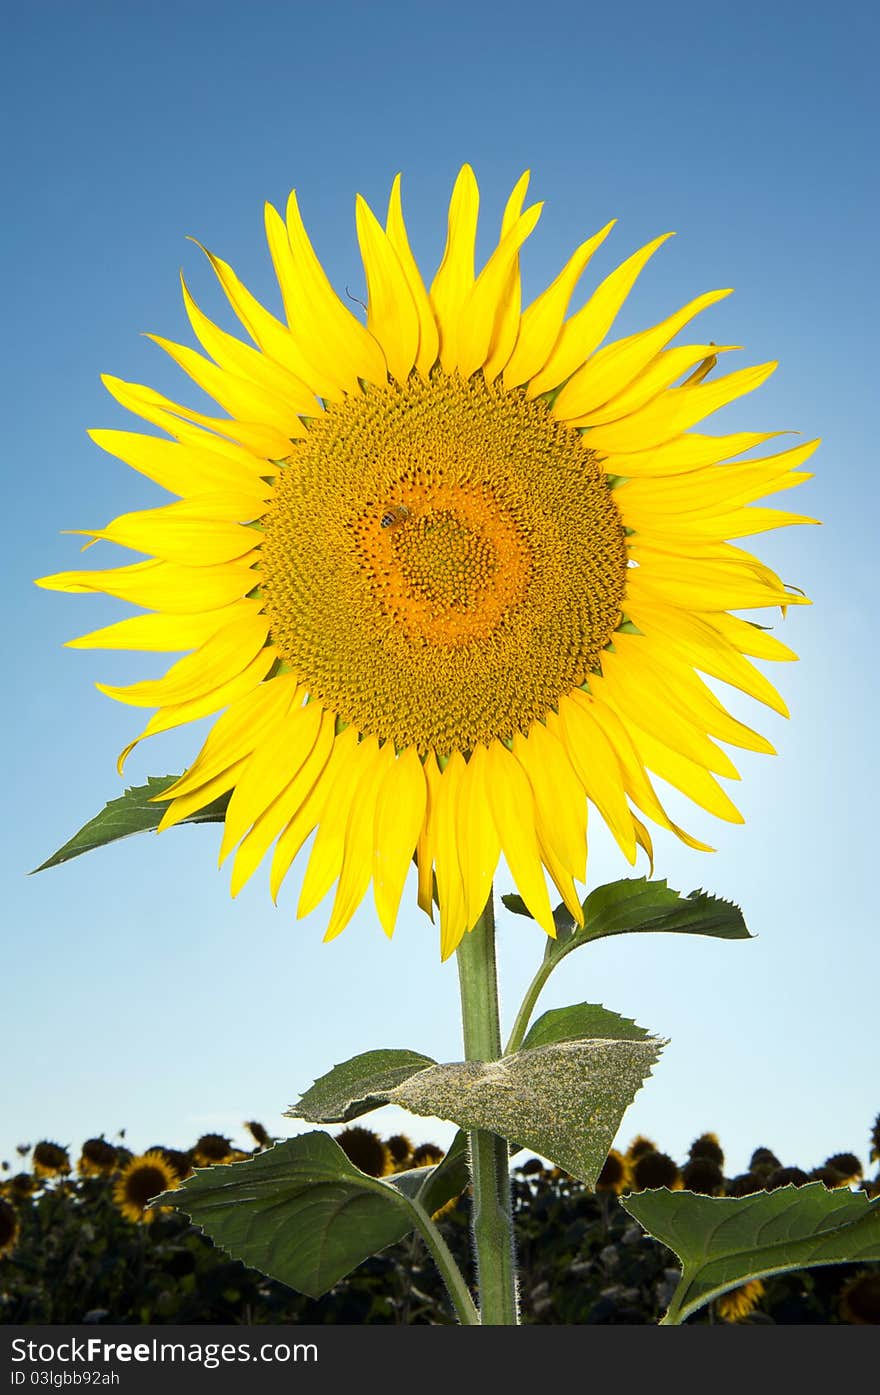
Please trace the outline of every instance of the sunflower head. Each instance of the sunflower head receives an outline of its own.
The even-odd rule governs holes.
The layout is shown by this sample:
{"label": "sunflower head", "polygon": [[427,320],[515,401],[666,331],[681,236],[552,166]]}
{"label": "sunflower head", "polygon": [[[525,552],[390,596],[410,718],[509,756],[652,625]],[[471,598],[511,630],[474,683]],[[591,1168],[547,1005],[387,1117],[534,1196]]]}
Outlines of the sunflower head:
{"label": "sunflower head", "polygon": [[630,1170],[632,1190],[663,1188],[678,1190],[682,1188],[682,1174],[674,1160],[669,1155],[655,1150],[641,1153],[631,1164]]}
{"label": "sunflower head", "polygon": [[596,1190],[611,1192],[618,1196],[629,1187],[631,1178],[631,1169],[629,1160],[616,1150],[612,1148],[609,1152],[601,1169],[596,1182]]}
{"label": "sunflower head", "polygon": [[83,1144],[77,1166],[80,1176],[96,1176],[107,1175],[114,1171],[117,1166],[117,1148],[107,1142],[103,1137],[86,1140]]}
{"label": "sunflower head", "polygon": [[70,1172],[71,1166],[68,1150],[60,1145],[49,1141],[39,1141],[33,1149],[32,1164],[34,1173],[37,1177],[44,1178],[58,1177],[66,1175]]}
{"label": "sunflower head", "polygon": [[880,1161],[880,1115],[879,1113],[872,1127],[870,1138],[870,1145],[871,1143],[869,1158],[870,1161]]}
{"label": "sunflower head", "polygon": [[700,1135],[691,1145],[689,1151],[689,1158],[703,1157],[708,1158],[715,1162],[722,1169],[724,1165],[724,1154],[716,1134],[708,1132]]}
{"label": "sunflower head", "polygon": [[413,1144],[407,1136],[400,1134],[395,1134],[386,1139],[385,1143],[390,1157],[395,1169],[401,1170],[409,1166],[412,1158]]}
{"label": "sunflower head", "polygon": [[367,297],[365,323],[334,292],[309,241],[294,193],[283,217],[270,206],[265,227],[285,313],[282,320],[258,303],[223,259],[207,257],[251,344],[214,325],[183,286],[185,309],[203,351],[151,336],[226,415],[208,416],[141,386],[105,379],[114,398],[166,435],[96,430],[95,441],[178,497],[167,506],[126,515],[83,534],[146,554],[149,560],[112,570],[60,573],[39,584],[70,592],[103,591],[148,612],[73,641],[80,646],[186,652],[161,678],[100,690],[123,703],[156,711],[121,758],[142,738],[222,712],[186,774],[163,792],[165,829],[229,791],[221,858],[235,850],[231,886],[235,895],[274,843],[270,879],[273,897],[305,842],[315,833],[297,911],[307,915],[336,884],[326,938],[342,931],[372,882],[378,919],[391,935],[412,859],[418,862],[418,903],[432,916],[435,881],[444,958],[477,921],[502,854],[531,915],[554,935],[547,876],[580,924],[587,806],[593,804],[630,862],[653,845],[644,816],[693,847],[707,847],[671,821],[652,783],[657,775],[714,816],[743,821],[716,777],[737,778],[736,766],[718,743],[770,753],[770,742],[726,711],[700,672],[785,713],[785,703],[749,660],[794,658],[784,644],[733,612],[806,603],[738,542],[766,529],[812,520],[752,503],[798,484],[816,441],[767,456],[740,458],[774,433],[702,434],[691,429],[768,378],[773,362],[706,377],[730,345],[674,342],[687,324],[730,292],[709,290],[642,332],[608,339],[632,285],[669,234],[628,256],[571,315],[571,294],[613,224],[583,241],[548,288],[523,308],[519,258],[544,205],[525,206],[529,175],[520,178],[504,209],[498,241],[481,270],[475,264],[479,189],[467,164],[453,188],[444,255],[434,278],[424,281],[410,247],[396,179],[384,227],[360,197],[355,212]]}
{"label": "sunflower head", "polygon": [[363,1172],[379,1178],[392,1170],[389,1152],[384,1142],[372,1131],[360,1126],[352,1126],[341,1131],[334,1139],[352,1163]]}
{"label": "sunflower head", "polygon": [[412,1166],[418,1167],[437,1166],[445,1156],[445,1151],[433,1143],[427,1142],[417,1146],[412,1152]]}
{"label": "sunflower head", "polygon": [[809,1174],[809,1181],[820,1181],[828,1189],[837,1189],[848,1186],[850,1181],[844,1174],[836,1169],[825,1164],[812,1170]]}
{"label": "sunflower head", "polygon": [[14,1201],[22,1201],[30,1197],[39,1186],[34,1174],[23,1172],[11,1176],[3,1185],[2,1191]]}
{"label": "sunflower head", "polygon": [[721,1321],[728,1323],[738,1322],[751,1313],[756,1307],[765,1290],[762,1280],[752,1280],[744,1285],[728,1291],[718,1298],[715,1305],[717,1315]]}
{"label": "sunflower head", "polygon": [[10,1254],[14,1249],[17,1243],[20,1227],[18,1216],[14,1206],[6,1199],[0,1197],[0,1259]]}
{"label": "sunflower head", "polygon": [[774,1171],[782,1166],[777,1156],[769,1149],[765,1147],[759,1147],[753,1151],[749,1165],[749,1171],[765,1174]]}
{"label": "sunflower head", "polygon": [[192,1151],[182,1151],[161,1146],[149,1151],[158,1151],[176,1174],[180,1180],[184,1180],[193,1174],[193,1156]]}
{"label": "sunflower head", "polygon": [[825,1161],[824,1166],[833,1170],[842,1175],[847,1183],[854,1183],[860,1181],[863,1175],[863,1168],[860,1160],[854,1153],[842,1152],[829,1156]]}
{"label": "sunflower head", "polygon": [[193,1164],[203,1167],[227,1162],[231,1160],[233,1151],[230,1141],[227,1137],[215,1134],[205,1134],[198,1139],[192,1151]]}
{"label": "sunflower head", "polygon": [[176,1189],[180,1184],[180,1177],[169,1164],[161,1151],[154,1149],[139,1156],[133,1157],[120,1174],[113,1187],[113,1200],[123,1216],[135,1223],[141,1222],[150,1223],[156,1218],[157,1208],[146,1209],[148,1202],[154,1197],[168,1190]]}
{"label": "sunflower head", "polygon": [[626,1152],[626,1156],[630,1161],[634,1161],[646,1153],[654,1153],[658,1151],[657,1146],[653,1141],[642,1135],[638,1135],[633,1138],[628,1147]]}
{"label": "sunflower head", "polygon": [[681,1177],[683,1187],[687,1190],[708,1195],[720,1195],[724,1185],[724,1177],[722,1169],[717,1162],[711,1158],[698,1155],[690,1159],[682,1168]]}

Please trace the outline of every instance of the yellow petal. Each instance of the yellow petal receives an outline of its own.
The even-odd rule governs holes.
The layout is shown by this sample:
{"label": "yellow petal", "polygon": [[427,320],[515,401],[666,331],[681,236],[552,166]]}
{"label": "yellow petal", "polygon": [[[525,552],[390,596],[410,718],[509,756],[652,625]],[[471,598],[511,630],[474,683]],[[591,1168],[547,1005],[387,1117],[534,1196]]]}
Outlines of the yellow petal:
{"label": "yellow petal", "polygon": [[646,634],[660,636],[669,653],[716,679],[722,680],[764,703],[783,716],[789,716],[786,704],[768,680],[746,660],[733,644],[719,633],[718,629],[700,616],[655,602],[640,601],[628,604],[629,615],[635,625]]}
{"label": "yellow petal", "polygon": [[573,690],[559,699],[558,718],[551,714],[548,718],[548,731],[559,733],[575,772],[587,795],[599,811],[628,861],[634,864],[636,856],[635,838],[630,811],[625,798],[623,777],[614,751],[593,719],[589,705],[582,702],[579,690]]}
{"label": "yellow petal", "polygon": [[388,239],[395,251],[406,279],[417,311],[419,326],[419,341],[415,367],[423,378],[427,378],[438,357],[439,347],[439,331],[429,297],[410,247],[402,212],[400,188],[400,174],[395,177],[390,196],[386,225]]}
{"label": "yellow petal", "polygon": [[298,415],[315,416],[316,402],[314,395],[303,381],[271,358],[261,353],[222,330],[206,317],[195,302],[181,273],[181,282],[186,310],[195,334],[205,350],[222,370],[232,373],[288,404]]}
{"label": "yellow petal", "polygon": [[[222,288],[240,321],[263,352],[285,368],[302,384],[307,384],[313,393],[317,390],[310,376],[310,365],[299,349],[289,329],[256,300],[239,279],[228,264],[193,239],[207,256]],[[307,414],[313,416],[321,410],[313,395],[310,409]]]}
{"label": "yellow petal", "polygon": [[176,798],[199,788],[232,766],[236,766],[264,744],[274,745],[277,757],[278,745],[278,728],[292,707],[300,707],[305,691],[290,674],[266,682],[234,703],[217,719],[196,759],[176,783],[163,793],[162,799]]}
{"label": "yellow petal", "polygon": [[468,929],[465,892],[460,855],[462,840],[459,824],[460,793],[465,767],[464,759],[459,751],[454,751],[445,766],[437,786],[436,805],[436,836],[435,859],[440,920],[441,960],[445,961],[457,947]]}
{"label": "yellow petal", "polygon": [[[266,470],[266,463],[242,450],[242,464],[216,451],[142,434],[116,430],[91,430],[88,434],[97,445],[169,491],[180,496],[199,494],[221,493],[243,487],[250,488],[260,481],[259,470]],[[210,444],[210,438],[202,435],[206,446]]]}
{"label": "yellow petal", "polygon": [[374,846],[374,831],[380,786],[394,759],[393,745],[387,742],[382,748],[375,742],[372,755],[365,754],[363,763],[353,795],[344,836],[344,847],[337,889],[324,938],[325,942],[332,940],[343,930],[362,901],[371,877]]}
{"label": "yellow petal", "polygon": [[595,252],[615,225],[616,220],[612,220],[596,234],[578,247],[563,269],[547,289],[533,301],[523,314],[516,346],[504,373],[504,387],[509,389],[526,382],[543,369],[558,340],[570,299],[578,280]]}
{"label": "yellow petal", "polygon": [[681,329],[703,310],[731,294],[729,288],[705,294],[693,300],[673,315],[650,329],[615,342],[596,352],[586,364],[573,375],[562,389],[554,405],[554,412],[564,420],[589,413],[621,394],[648,366]]}
{"label": "yellow petal", "polygon": [[496,327],[503,308],[504,293],[521,247],[536,225],[544,205],[539,203],[527,210],[500,242],[468,294],[461,311],[456,338],[457,365],[462,377],[468,378],[485,364],[496,335]]}
{"label": "yellow petal", "polygon": [[72,534],[108,541],[133,550],[151,554],[161,561],[198,566],[210,566],[239,560],[253,551],[254,532],[236,522],[218,521],[217,514],[225,511],[240,520],[258,518],[266,509],[266,504],[255,500],[249,508],[245,498],[233,498],[229,503],[206,496],[161,507],[120,516],[101,530],[67,530]]}
{"label": "yellow petal", "polygon": [[[484,380],[489,384],[499,375],[509,359],[517,341],[520,323],[521,297],[521,280],[518,257],[511,266],[501,295],[488,357],[483,368]],[[506,203],[501,226],[501,239],[505,237],[520,217],[530,178],[530,171],[525,171],[517,182]]]}
{"label": "yellow petal", "polygon": [[736,555],[735,548],[717,556],[700,555],[693,545],[687,552],[667,546],[649,546],[641,539],[631,539],[630,553],[639,561],[639,566],[628,571],[627,595],[660,600],[684,609],[704,611],[723,611],[791,604],[806,604],[805,598],[790,594],[770,571],[751,559],[753,565]]}
{"label": "yellow petal", "polygon": [[472,168],[466,163],[457,177],[449,207],[447,242],[441,264],[431,286],[430,297],[440,335],[440,361],[445,373],[453,373],[457,359],[457,334],[462,309],[474,283],[474,258],[479,199],[478,187]]}
{"label": "yellow petal", "polygon": [[326,794],[317,832],[303,880],[297,910],[298,918],[310,914],[324,897],[339,874],[342,862],[348,817],[360,781],[366,774],[378,751],[378,742],[374,736],[358,742],[356,729],[349,727],[336,740],[326,773]]}
{"label": "yellow petal", "polygon": [[777,661],[796,661],[797,656],[792,650],[773,635],[767,632],[767,628],[735,616],[723,613],[711,613],[702,617],[716,630],[744,654],[763,659]]}
{"label": "yellow petal", "polygon": [[459,793],[458,825],[461,836],[459,854],[465,897],[465,917],[467,929],[472,928],[483,912],[488,900],[501,852],[500,840],[490,811],[487,781],[488,757],[486,747],[478,744],[471,753],[462,778]]}
{"label": "yellow petal", "polygon": [[147,738],[195,721],[212,714],[234,702],[259,685],[264,679],[277,658],[277,651],[270,645],[259,651],[253,660],[235,677],[200,696],[162,709],[154,714],[144,729],[120,754],[117,764],[118,773],[122,775],[124,765],[136,745]]}
{"label": "yellow petal", "polygon": [[637,411],[618,421],[590,429],[587,438],[588,446],[603,453],[609,452],[642,449],[668,441],[717,410],[760,386],[776,368],[777,364],[772,362],[751,368],[741,369],[720,378],[689,387],[685,386],[670,389]]}
{"label": "yellow petal", "polygon": [[497,740],[488,747],[488,765],[486,778],[490,807],[505,858],[518,890],[532,916],[553,939],[556,933],[535,831],[535,804],[527,776],[510,752]]}
{"label": "yellow petal", "polygon": [[812,455],[820,442],[816,440],[773,456],[737,464],[714,465],[680,474],[671,479],[638,478],[630,479],[615,491],[615,502],[628,514],[631,509],[638,510],[641,517],[659,514],[677,516],[684,512],[704,510],[712,511],[721,506],[748,503],[764,495],[791,488],[812,477],[808,474],[795,474],[796,468]]}
{"label": "yellow petal", "polygon": [[552,850],[567,874],[581,881],[585,881],[587,852],[586,839],[586,802],[584,790],[574,771],[562,743],[540,722],[533,722],[527,738],[518,732],[513,740],[513,754],[526,771],[536,803],[539,835],[544,845]]}
{"label": "yellow petal", "polygon": [[[256,824],[301,771],[316,744],[324,723],[325,711],[319,702],[309,702],[305,706],[290,709],[281,722],[272,743],[265,744],[253,754],[247,770],[238,782],[227,811],[220,860],[221,865],[231,850],[243,837],[247,829]],[[287,819],[280,823],[268,840],[267,847]]]}
{"label": "yellow petal", "polygon": [[276,430],[280,435],[289,439],[305,436],[305,429],[296,411],[282,398],[247,379],[221,368],[188,347],[154,334],[147,334],[149,338],[161,348],[211,397],[238,422],[252,422],[264,424]]}
{"label": "yellow petal", "polygon": [[427,792],[427,803],[425,823],[417,845],[418,888],[418,905],[433,920],[434,894],[434,873],[433,868],[436,849],[437,820],[436,815],[440,772],[433,752],[429,751],[425,759],[423,766]]}
{"label": "yellow petal", "polygon": [[268,620],[260,615],[247,614],[211,636],[199,650],[176,662],[162,679],[144,681],[123,687],[95,684],[99,691],[129,705],[148,707],[174,705],[201,697],[239,674],[263,648],[268,632]]}
{"label": "yellow petal", "polygon": [[163,814],[156,831],[161,832],[178,824],[192,814],[204,808],[233,787],[246,762],[246,758],[242,758],[237,762],[225,768],[194,790],[185,793],[173,800]]}
{"label": "yellow petal", "polygon": [[[694,849],[708,852],[715,851],[710,846],[699,841],[672,822],[659,800],[626,726],[614,709],[600,700],[578,693],[578,701],[588,703],[591,715],[604,734],[619,763],[626,791],[633,803],[656,822],[659,826],[672,832],[683,842]],[[651,853],[639,836],[640,825],[635,816],[631,814],[637,841]]]}
{"label": "yellow petal", "polygon": [[199,647],[220,630],[242,615],[258,611],[260,607],[258,601],[242,601],[223,609],[190,616],[151,614],[133,616],[66,642],[66,647],[78,649],[138,650],[148,652],[163,652],[188,651]]}
{"label": "yellow petal", "polygon": [[630,416],[658,397],[692,367],[705,361],[710,355],[715,359],[720,355],[742,346],[699,344],[677,346],[658,354],[644,370],[617,395],[595,410],[580,414],[572,408],[576,405],[567,395],[568,383],[554,403],[554,414],[576,426],[593,428]]}
{"label": "yellow petal", "polygon": [[[212,418],[174,402],[152,389],[138,384],[132,384],[103,374],[101,382],[118,402],[144,419],[167,430],[181,441],[191,439],[219,450],[236,443],[261,460],[277,461],[285,458],[290,452],[291,436],[263,422],[252,422],[230,419]],[[297,417],[296,437],[306,435],[306,429]],[[183,423],[189,423],[204,429],[199,431],[187,430]]]}
{"label": "yellow petal", "polygon": [[71,593],[102,593],[148,608],[159,609],[169,614],[188,615],[221,608],[241,598],[254,588],[258,578],[252,569],[253,554],[236,563],[213,567],[188,567],[164,562],[148,561],[108,570],[63,572],[39,579],[34,583],[43,588]]}
{"label": "yellow petal", "polygon": [[623,263],[602,282],[585,306],[564,324],[555,346],[541,371],[531,378],[527,395],[532,397],[557,387],[586,361],[604,339],[640,273],[653,254],[673,234],[667,233],[646,245]]}
{"label": "yellow petal", "polygon": [[627,478],[666,477],[691,472],[701,467],[728,460],[783,433],[736,433],[724,436],[716,436],[693,433],[682,434],[659,446],[644,450],[603,454],[600,463],[608,473]]}
{"label": "yellow petal", "polygon": [[292,341],[303,366],[301,375],[315,393],[327,401],[338,402],[343,401],[347,391],[356,391],[356,375],[352,376],[346,364],[328,363],[314,336],[314,312],[308,312],[300,276],[296,273],[287,226],[276,209],[267,203],[265,207],[265,225],[268,247],[282,295]]}
{"label": "yellow petal", "polygon": [[379,920],[388,937],[392,935],[404,886],[418,840],[424,826],[427,806],[427,787],[423,767],[414,747],[407,747],[386,771],[379,789],[376,805],[372,858],[374,897]]}
{"label": "yellow petal", "polygon": [[420,335],[420,317],[406,276],[394,247],[364,200],[358,195],[356,207],[357,232],[368,289],[368,329],[381,346],[391,374],[401,385],[405,383],[417,358]]}

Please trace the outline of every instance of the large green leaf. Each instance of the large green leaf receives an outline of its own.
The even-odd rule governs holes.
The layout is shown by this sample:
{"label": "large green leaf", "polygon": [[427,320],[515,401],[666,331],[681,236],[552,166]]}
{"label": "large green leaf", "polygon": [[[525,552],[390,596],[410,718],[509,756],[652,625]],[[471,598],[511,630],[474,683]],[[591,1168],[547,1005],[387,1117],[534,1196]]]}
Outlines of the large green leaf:
{"label": "large green leaf", "polygon": [[650,1035],[647,1030],[639,1026],[631,1019],[627,1019],[599,1005],[584,1003],[562,1008],[548,1010],[532,1025],[523,1041],[521,1050],[566,1041],[585,1039],[644,1040]]}
{"label": "large green leaf", "polygon": [[178,1188],[154,1199],[153,1205],[169,1205],[183,1212],[217,1244],[234,1257],[316,1299],[369,1256],[400,1239],[415,1227],[416,1221],[406,1190],[360,1172],[328,1134],[317,1130],[277,1144],[245,1162],[199,1169]]}
{"label": "large green leaf", "polygon": [[649,1036],[643,1040],[590,1040],[566,1041],[520,1051],[493,1061],[472,1061],[427,1067],[387,1092],[386,1099],[418,1114],[451,1120],[464,1130],[488,1130],[546,1157],[593,1186],[624,1114],[666,1043]]}
{"label": "large green leaf", "polygon": [[436,1064],[433,1059],[413,1051],[398,1049],[379,1049],[362,1054],[336,1065],[310,1087],[296,1104],[285,1112],[286,1116],[305,1120],[312,1123],[345,1123],[386,1103],[389,1090],[416,1072]]}
{"label": "large green leaf", "polygon": [[698,1309],[727,1290],[767,1275],[819,1265],[880,1260],[880,1201],[869,1202],[864,1193],[843,1189],[827,1190],[821,1181],[799,1187],[789,1186],[740,1198],[713,1198],[687,1192],[647,1191],[621,1198],[623,1207],[653,1236],[674,1251],[682,1263],[682,1277],[663,1323],[677,1325]]}
{"label": "large green leaf", "polygon": [[[146,785],[127,789],[120,797],[109,802],[102,811],[81,828],[73,837],[34,871],[38,872],[61,864],[75,857],[109,843],[137,833],[156,829],[167,806],[164,802],[150,803],[152,798],[168,789],[180,776],[173,775],[162,777],[149,777]],[[228,792],[200,810],[183,819],[180,823],[195,824],[223,821],[230,796]]]}

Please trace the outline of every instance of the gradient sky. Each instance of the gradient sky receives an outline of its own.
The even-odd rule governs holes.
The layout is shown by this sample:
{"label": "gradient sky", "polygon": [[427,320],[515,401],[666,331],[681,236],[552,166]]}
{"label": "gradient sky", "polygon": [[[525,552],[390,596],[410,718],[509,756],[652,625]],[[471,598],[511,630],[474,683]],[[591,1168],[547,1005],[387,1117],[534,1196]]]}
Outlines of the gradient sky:
{"label": "gradient sky", "polygon": [[[93,688],[159,674],[162,658],[62,649],[63,641],[128,613],[117,602],[38,591],[31,578],[79,565],[79,540],[59,534],[161,502],[159,491],[88,441],[87,426],[141,427],[106,395],[98,376],[105,371],[195,402],[180,373],[141,333],[189,339],[177,281],[181,264],[203,305],[229,324],[191,233],[222,255],[273,308],[278,303],[262,232],[262,204],[297,188],[308,229],[337,289],[364,294],[352,218],[356,190],[381,212],[398,169],[415,251],[430,278],[442,252],[447,196],[460,163],[472,162],[482,189],[481,251],[491,246],[507,193],[524,167],[546,211],[523,259],[527,299],[552,279],[575,245],[615,215],[620,222],[588,271],[576,305],[616,263],[661,231],[678,230],[644,273],[614,332],[647,327],[705,289],[733,285],[738,293],[702,317],[708,338],[746,346],[739,362],[781,361],[768,385],[711,421],[710,430],[785,428],[824,438],[812,480],[791,505],[825,524],[756,539],[753,549],[812,597],[776,630],[802,657],[772,674],[793,711],[790,723],[735,699],[730,707],[769,735],[780,755],[738,757],[744,826],[728,826],[670,800],[692,831],[718,847],[707,857],[658,835],[656,873],[684,892],[698,885],[741,902],[757,939],[745,944],[671,936],[618,937],[569,958],[542,1003],[603,1002],[672,1041],[623,1123],[621,1141],[643,1130],[679,1157],[699,1131],[716,1129],[736,1171],[760,1143],[809,1168],[841,1148],[867,1157],[869,1128],[880,1107],[876,1078],[876,653],[872,611],[876,540],[876,200],[875,7],[787,3],[590,5],[266,3],[34,4],[5,15],[6,215],[0,225],[6,311],[7,679],[2,696],[7,786],[0,1159],[43,1136],[68,1144],[125,1127],[131,1146],[186,1145],[208,1128],[240,1135],[245,1117],[288,1133],[281,1111],[330,1064],[379,1045],[412,1047],[446,1061],[460,1056],[455,962],[440,966],[437,933],[410,902],[389,944],[367,902],[337,942],[321,944],[326,906],[296,923],[297,875],[274,909],[263,870],[234,903],[216,866],[217,828],[185,829],[133,839],[29,880],[25,874],[122,789],[114,761],[141,719]],[[500,932],[504,1006],[512,1013],[543,949],[542,931],[505,915]],[[140,746],[127,766],[127,784],[182,768],[203,739],[189,730]],[[630,870],[594,821],[589,876],[595,886]],[[448,1139],[449,1126],[415,1121],[414,1137]],[[114,565],[114,550],[101,543],[81,565]]]}

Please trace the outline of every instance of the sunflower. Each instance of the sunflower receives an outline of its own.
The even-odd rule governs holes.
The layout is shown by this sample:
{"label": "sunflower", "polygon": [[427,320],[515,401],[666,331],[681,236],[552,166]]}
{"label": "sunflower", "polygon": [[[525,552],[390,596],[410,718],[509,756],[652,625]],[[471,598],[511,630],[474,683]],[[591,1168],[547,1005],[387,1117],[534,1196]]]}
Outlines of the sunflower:
{"label": "sunflower", "polygon": [[631,1168],[629,1160],[612,1148],[609,1152],[599,1173],[596,1183],[596,1191],[613,1192],[618,1196],[631,1186]]}
{"label": "sunflower", "polygon": [[158,1211],[145,1209],[150,1199],[166,1191],[178,1188],[181,1179],[168,1162],[161,1151],[154,1149],[131,1159],[113,1186],[113,1200],[123,1216],[135,1223],[142,1221],[149,1224],[154,1219]]}
{"label": "sunflower", "polygon": [[80,1176],[98,1176],[111,1174],[117,1167],[117,1149],[102,1138],[93,1138],[85,1141],[82,1146],[81,1153],[77,1166]]}
{"label": "sunflower", "polygon": [[364,1127],[356,1125],[342,1130],[334,1139],[352,1163],[363,1172],[376,1177],[381,1177],[393,1170],[391,1156],[385,1143],[372,1131]]}
{"label": "sunflower", "polygon": [[44,1140],[39,1142],[34,1146],[32,1158],[33,1171],[36,1176],[41,1178],[60,1177],[70,1173],[70,1160],[68,1150],[62,1146],[49,1141]]}
{"label": "sunflower", "polygon": [[230,1162],[233,1158],[233,1149],[230,1140],[224,1136],[212,1134],[205,1134],[198,1139],[192,1151],[192,1161],[196,1166],[203,1167]]}
{"label": "sunflower", "polygon": [[798,470],[818,442],[730,463],[777,433],[694,434],[690,428],[767,380],[774,362],[704,378],[727,348],[708,341],[669,347],[682,328],[730,291],[708,291],[643,332],[604,342],[639,273],[670,234],[656,238],[607,275],[580,310],[567,314],[575,284],[614,223],[582,242],[548,288],[522,311],[518,255],[543,210],[538,202],[524,209],[529,174],[520,178],[505,207],[498,244],[477,276],[474,261],[479,194],[472,168],[463,166],[451,196],[445,253],[428,289],[411,251],[395,179],[384,228],[360,197],[355,216],[368,296],[365,324],[335,295],[308,237],[293,193],[284,218],[269,205],[265,230],[286,313],[281,321],[254,298],[223,259],[206,255],[252,345],[216,327],[182,284],[185,308],[204,354],[160,336],[150,336],[228,415],[208,416],[141,386],[105,377],[113,397],[167,436],[94,430],[95,442],[179,498],[80,532],[148,556],[118,569],[56,573],[38,584],[65,592],[105,592],[148,611],[71,641],[75,647],[189,652],[158,679],[99,689],[130,706],[158,709],[119,760],[142,739],[222,711],[191,766],[156,799],[167,802],[163,830],[229,792],[220,861],[235,849],[231,891],[236,895],[274,843],[269,882],[274,897],[306,839],[316,830],[297,910],[311,912],[337,883],[325,938],[343,930],[372,882],[379,922],[392,934],[412,857],[417,858],[419,904],[431,915],[435,877],[444,958],[481,916],[501,854],[529,910],[551,937],[555,932],[545,872],[580,924],[588,804],[596,806],[630,863],[652,843],[643,815],[697,849],[708,847],[672,822],[651,782],[651,772],[721,819],[743,822],[717,777],[739,778],[720,742],[769,754],[771,743],[726,710],[696,669],[786,714],[783,700],[748,660],[796,657],[765,629],[730,612],[805,603],[735,540],[807,519],[749,503],[810,478]]}
{"label": "sunflower", "polygon": [[10,1254],[14,1249],[17,1243],[20,1227],[17,1212],[10,1202],[0,1198],[0,1259]]}

